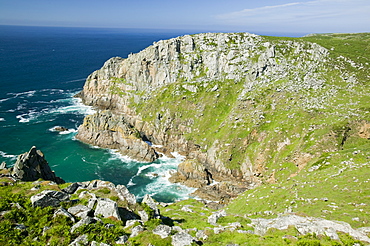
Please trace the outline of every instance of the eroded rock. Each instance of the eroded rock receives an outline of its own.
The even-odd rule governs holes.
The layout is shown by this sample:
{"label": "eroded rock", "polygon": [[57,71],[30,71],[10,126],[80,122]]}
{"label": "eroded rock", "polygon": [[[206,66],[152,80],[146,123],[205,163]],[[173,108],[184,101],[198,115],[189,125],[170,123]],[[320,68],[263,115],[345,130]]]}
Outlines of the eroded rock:
{"label": "eroded rock", "polygon": [[15,164],[13,168],[12,175],[17,178],[23,181],[34,181],[39,179],[50,180],[55,182],[59,184],[64,183],[64,180],[56,176],[49,166],[45,158],[43,153],[39,150],[38,151],[34,145],[30,150],[30,151],[23,154],[19,155]]}

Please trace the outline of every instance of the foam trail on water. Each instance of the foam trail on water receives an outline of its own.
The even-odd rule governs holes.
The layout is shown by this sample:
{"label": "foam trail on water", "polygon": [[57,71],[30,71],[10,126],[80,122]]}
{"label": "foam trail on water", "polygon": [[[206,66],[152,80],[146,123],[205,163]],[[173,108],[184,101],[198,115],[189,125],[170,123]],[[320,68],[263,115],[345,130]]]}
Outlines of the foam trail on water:
{"label": "foam trail on water", "polygon": [[9,158],[13,160],[15,160],[17,157],[17,155],[11,155],[6,153],[2,151],[0,151],[0,156],[2,156],[4,158]]}

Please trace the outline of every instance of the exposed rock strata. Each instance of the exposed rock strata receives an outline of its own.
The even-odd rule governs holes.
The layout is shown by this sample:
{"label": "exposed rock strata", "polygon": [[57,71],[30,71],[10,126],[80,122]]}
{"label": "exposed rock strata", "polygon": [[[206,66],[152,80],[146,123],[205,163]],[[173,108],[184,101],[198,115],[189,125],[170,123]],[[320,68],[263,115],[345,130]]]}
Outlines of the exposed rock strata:
{"label": "exposed rock strata", "polygon": [[[282,131],[278,139],[268,142],[268,132],[248,129],[243,122],[248,121],[249,126],[255,127],[272,122],[264,121],[267,107],[272,113],[280,101],[287,105],[283,110],[288,112],[292,105],[296,105],[306,112],[324,108],[328,103],[329,98],[335,98],[338,91],[336,87],[330,90],[325,90],[327,81],[322,75],[328,71],[326,63],[330,58],[328,50],[314,43],[289,41],[272,42],[254,34],[215,34],[209,33],[181,37],[157,42],[139,53],[131,55],[126,59],[116,57],[107,61],[100,70],[93,72],[86,81],[83,90],[79,95],[85,104],[91,105],[103,110],[93,116],[87,116],[84,123],[79,129],[78,138],[85,142],[107,148],[115,148],[136,159],[150,161],[156,158],[156,152],[142,142],[147,140],[157,145],[162,145],[171,151],[177,151],[186,155],[187,159],[192,159],[200,164],[187,168],[188,163],[180,165],[178,174],[172,179],[197,187],[202,187],[207,194],[211,190],[226,193],[221,197],[228,198],[260,181],[266,171],[266,162],[275,160],[271,152],[278,144],[280,153],[293,143]],[[215,135],[227,124],[231,125],[240,132],[249,132],[242,137],[234,136],[224,142],[207,134],[208,138],[194,140],[194,135],[205,135],[194,126],[197,119],[204,119],[204,124],[212,124],[218,122],[213,130]],[[206,95],[212,95],[216,98],[222,97],[220,89],[228,84],[235,85],[228,93],[237,99],[226,105],[217,105],[228,114],[221,112],[202,118],[204,112],[211,106],[202,101]],[[315,156],[303,153],[282,161],[297,163],[300,169]],[[269,90],[276,91],[276,95],[271,96],[272,104],[256,106],[257,97]],[[169,110],[174,105],[166,105],[168,101],[177,105],[186,102],[186,107],[191,109],[192,115],[184,117],[185,112]],[[247,149],[253,143],[267,142],[254,152],[252,158]],[[350,88],[357,83],[355,77],[342,81],[346,88]],[[196,102],[187,97],[204,92],[208,92]],[[209,186],[212,180],[228,182],[214,187]],[[155,108],[146,107],[153,97],[156,104]],[[272,172],[267,182],[276,182]],[[302,91],[309,92],[295,98],[291,94],[297,95]],[[316,156],[321,151],[318,143]],[[361,136],[367,136],[366,128]],[[173,102],[170,98],[180,98]],[[149,110],[143,111],[144,106]]]}
{"label": "exposed rock strata", "polygon": [[113,114],[109,111],[101,111],[101,112],[85,117],[83,124],[79,128],[76,138],[87,143],[105,148],[118,149],[123,154],[140,161],[152,162],[158,158],[158,155],[154,149],[147,143],[142,140],[138,131],[127,123],[124,116]]}
{"label": "exposed rock strata", "polygon": [[30,150],[30,151],[23,154],[19,155],[15,164],[12,171],[12,176],[19,179],[23,181],[34,181],[40,179],[49,180],[53,181],[57,183],[64,183],[64,180],[56,176],[49,166],[47,161],[45,160],[44,155],[39,149],[38,151],[34,145]]}

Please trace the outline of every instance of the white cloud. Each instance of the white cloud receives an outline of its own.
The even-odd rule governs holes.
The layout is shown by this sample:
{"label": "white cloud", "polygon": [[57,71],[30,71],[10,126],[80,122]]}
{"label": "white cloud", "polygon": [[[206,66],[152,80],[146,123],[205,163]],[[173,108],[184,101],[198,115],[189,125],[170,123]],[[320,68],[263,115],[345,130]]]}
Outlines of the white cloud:
{"label": "white cloud", "polygon": [[344,32],[357,31],[361,29],[363,31],[370,31],[370,0],[315,0],[309,1],[292,2],[280,5],[264,6],[256,8],[246,9],[237,12],[225,13],[216,17],[225,24],[239,26],[244,26],[252,28],[267,28],[267,26],[272,30],[278,29],[283,30],[315,32],[336,32],[340,31]]}

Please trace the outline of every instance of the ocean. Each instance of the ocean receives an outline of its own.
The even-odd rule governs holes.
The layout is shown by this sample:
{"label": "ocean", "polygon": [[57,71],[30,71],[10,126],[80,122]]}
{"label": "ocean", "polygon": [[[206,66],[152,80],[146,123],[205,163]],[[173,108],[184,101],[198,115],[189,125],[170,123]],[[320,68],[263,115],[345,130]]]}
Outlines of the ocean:
{"label": "ocean", "polygon": [[[38,27],[0,26],[0,163],[4,161],[10,166],[14,164],[17,156],[35,146],[43,152],[49,164],[58,176],[69,182],[84,181],[98,179],[110,181],[116,184],[126,185],[130,191],[140,199],[146,194],[152,195],[157,201],[170,202],[188,198],[193,189],[177,184],[171,184],[168,180],[169,174],[183,160],[182,156],[175,153],[175,158],[164,157],[152,163],[142,163],[134,161],[112,150],[99,148],[85,144],[75,139],[78,126],[82,123],[84,116],[94,112],[93,108],[83,105],[79,99],[72,97],[82,89],[85,80],[90,73],[100,68],[107,59],[115,56],[126,57],[131,53],[136,53],[157,41],[188,34],[184,31],[129,29],[64,28],[60,27]],[[66,127],[69,131],[61,132],[53,130],[58,126]]]}

